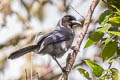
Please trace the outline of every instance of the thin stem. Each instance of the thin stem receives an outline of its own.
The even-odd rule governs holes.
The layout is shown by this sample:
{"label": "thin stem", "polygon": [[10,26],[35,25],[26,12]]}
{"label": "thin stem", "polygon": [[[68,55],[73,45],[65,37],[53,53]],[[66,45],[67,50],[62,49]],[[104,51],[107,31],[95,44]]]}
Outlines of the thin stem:
{"label": "thin stem", "polygon": [[33,66],[32,61],[32,52],[30,56],[31,58],[31,62],[30,67],[31,79],[32,80],[32,64]]}
{"label": "thin stem", "polygon": [[85,20],[85,17],[80,14],[71,4],[69,0],[66,0],[69,6],[78,14]]}
{"label": "thin stem", "polygon": [[28,80],[27,71],[25,68],[26,80]]}

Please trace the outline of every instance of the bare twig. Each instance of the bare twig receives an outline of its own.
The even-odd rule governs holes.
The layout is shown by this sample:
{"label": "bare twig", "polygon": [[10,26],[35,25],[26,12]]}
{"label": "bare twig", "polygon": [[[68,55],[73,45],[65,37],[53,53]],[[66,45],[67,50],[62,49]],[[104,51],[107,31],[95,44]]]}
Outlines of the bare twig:
{"label": "bare twig", "polygon": [[27,71],[25,68],[26,80],[28,80]]}
{"label": "bare twig", "polygon": [[66,68],[66,72],[64,72],[61,80],[68,80],[68,77],[69,73],[71,70],[75,61],[77,55],[80,48],[82,42],[87,32],[90,22],[91,18],[95,8],[97,5],[99,1],[100,0],[93,0],[87,15],[83,24],[83,28],[81,34],[79,36],[79,41],[78,39],[77,43],[75,47],[75,50],[73,50],[73,53],[69,54],[67,58],[66,66],[65,70]]}
{"label": "bare twig", "polygon": [[37,76],[38,80],[40,79],[38,72],[37,71]]}
{"label": "bare twig", "polygon": [[32,70],[33,72],[32,67],[33,66],[32,59],[32,52],[30,56],[31,57],[31,61],[29,62],[31,62],[30,67],[31,79],[32,80]]}
{"label": "bare twig", "polygon": [[85,20],[85,17],[80,14],[70,3],[69,0],[66,0],[69,6],[78,14]]}

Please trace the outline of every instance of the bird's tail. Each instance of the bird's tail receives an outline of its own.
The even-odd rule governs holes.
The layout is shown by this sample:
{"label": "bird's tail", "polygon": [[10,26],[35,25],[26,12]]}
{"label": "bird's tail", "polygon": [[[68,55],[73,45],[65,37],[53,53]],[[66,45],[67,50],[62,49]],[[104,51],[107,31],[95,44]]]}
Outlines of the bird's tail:
{"label": "bird's tail", "polygon": [[11,54],[8,58],[9,59],[14,59],[19,57],[29,52],[36,50],[39,46],[37,45],[31,45],[33,46],[29,46],[16,51]]}

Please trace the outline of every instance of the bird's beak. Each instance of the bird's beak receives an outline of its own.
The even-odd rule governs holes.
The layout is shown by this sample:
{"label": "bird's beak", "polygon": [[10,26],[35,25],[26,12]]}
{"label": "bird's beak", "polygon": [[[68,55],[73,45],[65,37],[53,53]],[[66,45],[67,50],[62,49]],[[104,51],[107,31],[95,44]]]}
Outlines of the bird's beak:
{"label": "bird's beak", "polygon": [[73,25],[82,25],[81,22],[80,22],[76,20],[73,20],[71,21]]}

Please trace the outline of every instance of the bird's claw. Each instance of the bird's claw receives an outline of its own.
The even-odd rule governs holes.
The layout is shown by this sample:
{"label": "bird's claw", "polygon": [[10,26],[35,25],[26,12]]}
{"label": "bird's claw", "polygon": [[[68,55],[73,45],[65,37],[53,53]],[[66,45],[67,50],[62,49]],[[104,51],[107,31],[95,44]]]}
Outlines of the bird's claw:
{"label": "bird's claw", "polygon": [[66,70],[66,67],[63,67],[62,70],[63,74],[64,72],[68,72],[68,70]]}

